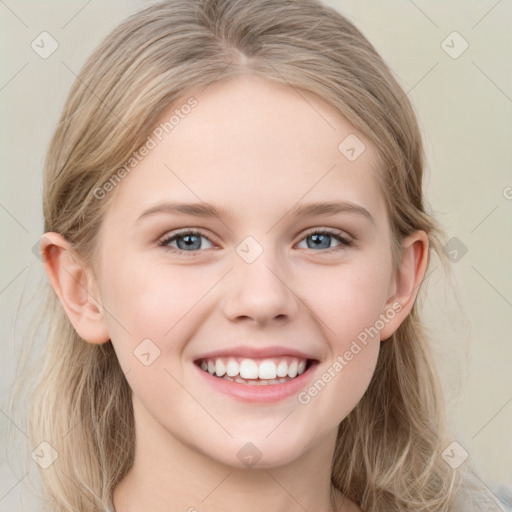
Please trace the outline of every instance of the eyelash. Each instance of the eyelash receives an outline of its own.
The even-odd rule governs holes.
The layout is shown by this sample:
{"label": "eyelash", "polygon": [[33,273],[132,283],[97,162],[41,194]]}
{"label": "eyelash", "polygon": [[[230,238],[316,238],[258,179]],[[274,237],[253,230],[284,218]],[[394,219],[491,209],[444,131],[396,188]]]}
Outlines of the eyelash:
{"label": "eyelash", "polygon": [[[193,251],[186,251],[181,249],[168,246],[169,243],[181,237],[188,235],[203,237],[213,244],[209,237],[205,236],[201,231],[191,230],[184,230],[167,236],[159,241],[158,245],[167,250],[177,253],[195,253],[202,252],[201,250]],[[314,252],[330,252],[335,250],[341,246],[346,247],[352,246],[353,241],[342,236],[341,233],[327,229],[317,229],[306,233],[300,241],[311,236],[318,235],[328,235],[340,242],[340,246],[333,247],[319,251]]]}

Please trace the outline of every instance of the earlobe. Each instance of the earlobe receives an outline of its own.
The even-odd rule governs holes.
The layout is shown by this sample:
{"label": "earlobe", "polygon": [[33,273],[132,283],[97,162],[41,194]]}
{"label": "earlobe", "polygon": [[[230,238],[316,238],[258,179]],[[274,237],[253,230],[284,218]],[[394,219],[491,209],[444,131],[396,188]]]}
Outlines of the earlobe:
{"label": "earlobe", "polygon": [[398,328],[410,312],[416,299],[418,291],[425,274],[428,261],[428,254],[429,246],[428,237],[424,231],[416,231],[407,237],[402,244],[402,255],[400,267],[394,279],[393,284],[394,291],[387,301],[383,312],[389,320],[381,331],[381,341],[388,339]]}
{"label": "earlobe", "polygon": [[88,272],[67,240],[60,233],[48,232],[41,237],[41,253],[46,274],[68,317],[80,337],[89,343],[98,344],[106,342],[110,339],[94,277]]}

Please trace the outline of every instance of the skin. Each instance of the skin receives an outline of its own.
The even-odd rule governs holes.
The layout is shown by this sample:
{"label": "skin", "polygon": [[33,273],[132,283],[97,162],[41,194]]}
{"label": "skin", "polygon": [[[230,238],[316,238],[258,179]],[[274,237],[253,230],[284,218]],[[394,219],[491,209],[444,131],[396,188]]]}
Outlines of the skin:
{"label": "skin", "polygon": [[[99,234],[99,254],[93,270],[80,260],[64,238],[56,233],[45,233],[42,242],[46,273],[75,329],[87,343],[104,343],[110,339],[133,393],[136,434],[135,466],[114,490],[116,512],[217,511],[330,511],[330,467],[338,426],[364,395],[372,377],[382,341],[392,336],[411,309],[426,268],[428,241],[424,232],[418,231],[405,239],[400,271],[393,275],[387,212],[375,178],[375,148],[328,104],[311,94],[247,75],[224,83],[216,83],[194,95],[199,105],[118,185]],[[396,304],[402,307],[310,403],[300,404],[296,395],[272,404],[244,403],[218,392],[199,379],[193,361],[201,353],[237,345],[259,346],[282,345],[314,354],[319,361],[312,382],[326,372],[365,328],[371,326]],[[185,202],[207,202],[232,212],[232,218],[219,219],[157,213],[137,223],[136,218],[146,209],[163,200]],[[353,212],[301,217],[284,217],[296,204],[330,200],[348,200],[367,209],[375,221]],[[183,238],[170,243],[176,252],[157,245],[167,234],[188,228],[200,229],[204,234],[187,253]],[[356,134],[367,148],[355,161],[349,161],[337,147],[350,134]],[[132,351],[147,337],[160,349],[160,356],[146,367]],[[312,228],[330,228],[353,240],[352,246],[343,246],[333,236],[324,236],[318,249],[306,232]],[[236,248],[250,234],[264,250],[252,264],[237,255]],[[257,464],[247,468],[236,454],[249,441],[263,454]],[[336,492],[336,510],[347,512],[361,509]]]}

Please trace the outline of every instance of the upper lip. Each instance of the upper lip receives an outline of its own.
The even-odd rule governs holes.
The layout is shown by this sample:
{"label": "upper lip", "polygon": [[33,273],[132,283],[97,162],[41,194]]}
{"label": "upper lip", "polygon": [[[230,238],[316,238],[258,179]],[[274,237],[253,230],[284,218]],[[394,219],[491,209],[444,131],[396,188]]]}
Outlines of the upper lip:
{"label": "upper lip", "polygon": [[236,346],[232,347],[205,353],[195,358],[195,362],[202,359],[211,359],[217,357],[228,357],[263,358],[269,358],[283,356],[290,356],[304,359],[317,360],[313,355],[294,349],[288,347],[280,346],[256,347],[242,346]]}

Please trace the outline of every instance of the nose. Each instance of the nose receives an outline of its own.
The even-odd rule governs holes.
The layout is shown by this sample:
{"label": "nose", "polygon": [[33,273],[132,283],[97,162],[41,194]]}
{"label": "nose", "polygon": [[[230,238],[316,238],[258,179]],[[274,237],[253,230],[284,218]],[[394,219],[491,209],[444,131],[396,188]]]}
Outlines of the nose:
{"label": "nose", "polygon": [[245,261],[236,254],[235,259],[235,267],[229,275],[229,283],[225,292],[223,307],[224,313],[229,320],[236,322],[251,322],[261,325],[274,321],[285,322],[295,317],[299,308],[297,304],[299,300],[294,291],[288,274],[271,254],[272,251],[264,251],[252,264]]}

